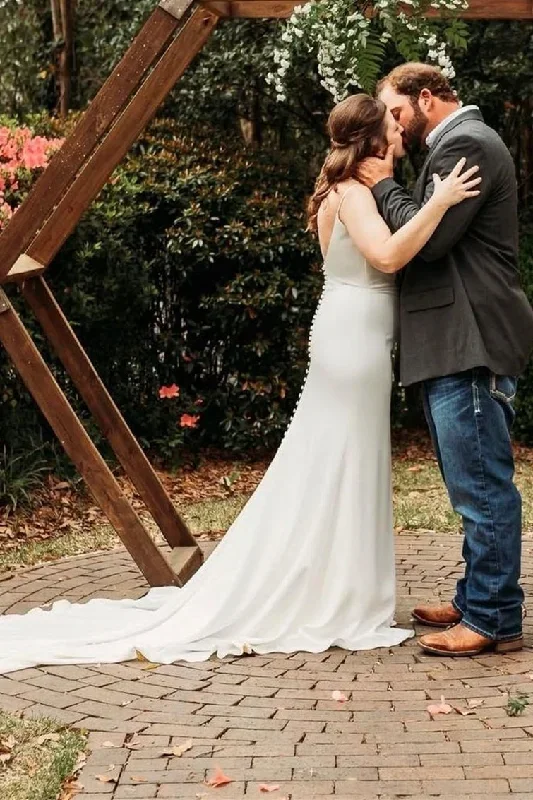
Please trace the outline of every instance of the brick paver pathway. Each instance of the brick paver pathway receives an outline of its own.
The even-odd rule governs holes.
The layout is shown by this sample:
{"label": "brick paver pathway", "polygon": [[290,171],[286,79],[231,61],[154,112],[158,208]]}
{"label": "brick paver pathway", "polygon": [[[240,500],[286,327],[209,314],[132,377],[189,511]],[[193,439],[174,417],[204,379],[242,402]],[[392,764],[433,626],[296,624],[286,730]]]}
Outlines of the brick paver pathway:
{"label": "brick paver pathway", "polygon": [[[47,715],[91,731],[89,760],[82,773],[80,800],[180,798],[241,797],[306,798],[445,798],[449,800],[533,800],[533,704],[522,716],[509,717],[504,709],[510,692],[533,692],[533,605],[525,622],[528,650],[505,657],[492,655],[471,659],[444,659],[422,656],[414,641],[398,648],[357,653],[332,650],[325,654],[234,658],[194,665],[180,664],[149,669],[141,662],[114,665],[70,666],[23,670],[0,679],[0,707],[30,715]],[[71,558],[22,572],[0,583],[0,611],[16,613],[61,597],[83,601],[94,596],[135,597],[147,590],[144,581],[123,549]],[[397,539],[399,601],[398,622],[409,625],[409,607],[418,599],[447,598],[460,568],[461,536],[424,534],[400,534]],[[524,586],[531,593],[533,581],[533,536],[524,537]],[[442,696],[460,711],[432,718],[426,709],[430,701],[439,701]],[[218,765],[235,782],[215,789],[205,784]],[[332,690],[341,690],[349,699],[344,704],[332,700]],[[189,740],[190,749],[180,757],[170,752]],[[269,794],[260,792],[262,783],[281,787]]]}

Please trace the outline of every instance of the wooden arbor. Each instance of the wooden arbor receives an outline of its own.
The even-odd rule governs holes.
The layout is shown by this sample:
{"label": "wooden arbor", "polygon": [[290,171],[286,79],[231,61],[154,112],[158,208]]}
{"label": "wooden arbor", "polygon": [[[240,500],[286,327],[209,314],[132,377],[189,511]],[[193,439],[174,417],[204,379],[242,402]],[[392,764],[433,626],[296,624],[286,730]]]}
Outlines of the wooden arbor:
{"label": "wooden arbor", "polygon": [[[43,273],[113,171],[208,38],[220,17],[272,18],[289,16],[298,0],[162,0],[40,179],[0,237],[0,341],[65,449],[146,578],[151,585],[183,584],[202,563],[201,552],[101,381],[43,278]],[[16,282],[73,381],[173,551],[168,560],[155,545],[86,432],[1,287],[4,282]],[[533,0],[471,0],[467,18],[533,19]]]}

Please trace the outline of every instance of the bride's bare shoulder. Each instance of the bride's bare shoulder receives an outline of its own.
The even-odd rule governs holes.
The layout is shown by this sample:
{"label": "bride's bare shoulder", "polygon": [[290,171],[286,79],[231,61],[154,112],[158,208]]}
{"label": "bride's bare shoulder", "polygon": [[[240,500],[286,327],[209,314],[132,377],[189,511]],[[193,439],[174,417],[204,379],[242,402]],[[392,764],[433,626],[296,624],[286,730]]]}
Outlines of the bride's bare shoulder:
{"label": "bride's bare shoulder", "polygon": [[363,185],[354,180],[348,180],[340,183],[331,189],[322,202],[318,212],[318,222],[327,225],[333,223],[336,215],[346,193],[354,187],[359,187],[364,191],[366,190]]}
{"label": "bride's bare shoulder", "polygon": [[[338,184],[330,190],[323,200],[319,208],[317,216],[318,236],[323,255],[328,251],[329,244],[335,221],[342,203],[343,203],[345,194],[355,186],[360,186],[364,191],[365,187],[353,180],[347,180]],[[353,192],[354,196],[357,193]]]}

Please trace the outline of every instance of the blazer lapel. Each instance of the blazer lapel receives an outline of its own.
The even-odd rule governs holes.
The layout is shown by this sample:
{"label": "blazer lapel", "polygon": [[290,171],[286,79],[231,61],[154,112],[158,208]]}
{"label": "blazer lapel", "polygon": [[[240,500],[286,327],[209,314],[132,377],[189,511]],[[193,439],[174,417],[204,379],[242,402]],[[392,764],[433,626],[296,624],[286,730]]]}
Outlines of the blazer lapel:
{"label": "blazer lapel", "polygon": [[465,112],[454,118],[446,125],[442,128],[431,145],[428,155],[428,159],[429,159],[442,140],[444,136],[465,122],[475,120],[483,122],[483,117],[480,111],[476,109],[472,109]]}
{"label": "blazer lapel", "polygon": [[483,117],[480,111],[476,109],[471,109],[454,118],[446,125],[440,131],[430,147],[425,161],[422,168],[413,193],[413,197],[418,206],[422,203],[425,193],[425,188],[429,180],[427,180],[432,156],[445,135],[461,125],[465,122],[474,120],[483,121]]}
{"label": "blazer lapel", "polygon": [[425,191],[425,187],[427,182],[427,177],[429,162],[429,156],[424,163],[420,174],[417,180],[413,193],[413,199],[417,205],[421,205],[424,198]]}

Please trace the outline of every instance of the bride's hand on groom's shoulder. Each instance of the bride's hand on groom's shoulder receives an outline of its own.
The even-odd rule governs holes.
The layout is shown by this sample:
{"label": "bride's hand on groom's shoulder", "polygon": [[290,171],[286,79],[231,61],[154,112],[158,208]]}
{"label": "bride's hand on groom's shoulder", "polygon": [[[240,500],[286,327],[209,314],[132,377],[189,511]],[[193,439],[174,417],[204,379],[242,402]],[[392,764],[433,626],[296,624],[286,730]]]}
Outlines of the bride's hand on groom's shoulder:
{"label": "bride's hand on groom's shoulder", "polygon": [[443,179],[437,174],[433,174],[433,181],[434,187],[432,199],[447,208],[457,205],[467,199],[480,196],[480,190],[477,188],[483,179],[477,174],[479,171],[479,166],[475,165],[465,170],[467,161],[466,157],[462,157],[457,163],[449,175]]}
{"label": "bride's hand on groom's shoulder", "polygon": [[361,161],[357,168],[356,177],[358,181],[369,188],[372,188],[380,182],[388,178],[392,178],[394,173],[394,145],[390,145],[384,157],[369,157]]}

